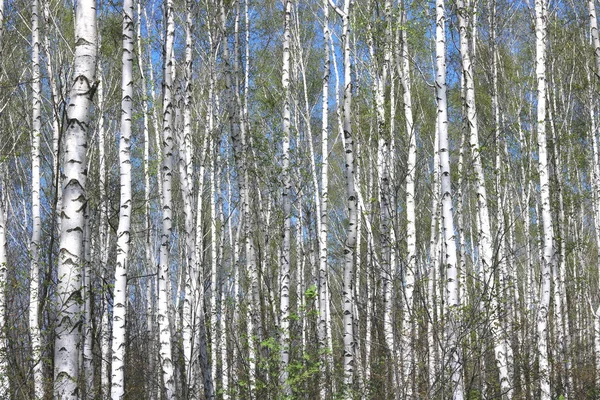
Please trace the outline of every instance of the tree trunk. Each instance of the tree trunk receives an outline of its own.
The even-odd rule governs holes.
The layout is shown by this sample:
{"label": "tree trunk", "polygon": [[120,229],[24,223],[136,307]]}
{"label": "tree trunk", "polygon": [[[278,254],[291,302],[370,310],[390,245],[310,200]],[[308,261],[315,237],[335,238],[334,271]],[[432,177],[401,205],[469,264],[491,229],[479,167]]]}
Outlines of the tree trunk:
{"label": "tree trunk", "polygon": [[123,398],[125,391],[125,384],[124,375],[127,297],[127,279],[129,255],[131,212],[132,208],[131,175],[131,134],[133,106],[133,43],[134,37],[133,0],[124,0],[122,27],[123,31],[121,105],[121,114],[119,144],[120,183],[120,198],[119,221],[117,233],[117,257],[115,271],[114,296],[113,301],[111,387],[111,399],[116,400]]}
{"label": "tree trunk", "polygon": [[280,341],[280,383],[284,396],[291,396],[291,390],[288,380],[289,374],[288,370],[290,345],[290,306],[289,302],[290,292],[291,230],[291,193],[290,160],[291,121],[290,106],[290,37],[291,1],[285,0],[285,7],[283,49],[282,86],[284,91],[283,108],[283,157],[282,161],[283,175],[283,190],[282,194],[284,223],[280,278],[280,316],[281,320],[280,332],[281,336]]}
{"label": "tree trunk", "polygon": [[459,309],[460,305],[457,270],[457,263],[452,204],[449,149],[447,108],[446,79],[445,7],[444,0],[436,0],[436,88],[438,111],[437,129],[439,130],[439,150],[441,177],[442,226],[444,249],[443,265],[446,271],[446,277],[447,315],[445,319],[449,323],[446,327],[447,354],[451,377],[452,386],[451,390],[453,399],[464,399],[462,360],[459,339],[458,340],[460,326],[459,315]]}
{"label": "tree trunk", "polygon": [[172,227],[172,196],[171,189],[172,185],[173,131],[173,117],[174,111],[172,93],[173,77],[172,73],[173,59],[174,22],[172,0],[168,0],[165,6],[165,16],[166,26],[165,43],[163,51],[164,66],[163,87],[163,121],[162,176],[162,227],[158,277],[159,292],[158,297],[158,313],[157,318],[159,333],[159,340],[160,368],[167,399],[170,400],[176,398],[171,343],[171,333],[169,323],[169,313],[171,298],[169,294],[170,269],[169,258]]}
{"label": "tree trunk", "polygon": [[546,41],[547,0],[535,0],[535,9],[536,53],[537,103],[537,119],[538,164],[540,184],[541,218],[542,223],[543,245],[541,268],[541,281],[540,298],[537,316],[537,343],[539,362],[540,385],[541,391],[540,398],[544,400],[551,398],[549,356],[547,341],[548,329],[548,317],[550,302],[552,267],[554,260],[554,238],[553,225],[550,204],[550,195],[549,172],[546,139]]}
{"label": "tree trunk", "polygon": [[32,0],[32,7],[32,124],[32,163],[31,167],[32,177],[32,232],[30,248],[31,260],[29,308],[29,326],[31,338],[34,388],[34,395],[39,398],[43,397],[43,364],[41,358],[41,348],[42,342],[39,324],[40,296],[39,282],[41,225],[40,204],[40,196],[41,184],[40,180],[41,138],[41,87],[40,62],[39,15],[39,0]]}
{"label": "tree trunk", "polygon": [[64,165],[62,227],[59,246],[58,281],[56,290],[58,315],[55,331],[56,332],[54,362],[54,398],[62,400],[79,398],[78,379],[79,375],[78,362],[79,354],[78,349],[80,338],[79,334],[81,275],[83,256],[84,211],[87,200],[86,193],[87,163],[87,139],[91,129],[90,122],[90,106],[97,84],[95,77],[97,47],[96,28],[96,11],[95,2],[90,0],[81,0],[76,4],[75,35],[75,49],[73,82],[69,95],[70,100],[67,110],[67,123],[64,141]]}

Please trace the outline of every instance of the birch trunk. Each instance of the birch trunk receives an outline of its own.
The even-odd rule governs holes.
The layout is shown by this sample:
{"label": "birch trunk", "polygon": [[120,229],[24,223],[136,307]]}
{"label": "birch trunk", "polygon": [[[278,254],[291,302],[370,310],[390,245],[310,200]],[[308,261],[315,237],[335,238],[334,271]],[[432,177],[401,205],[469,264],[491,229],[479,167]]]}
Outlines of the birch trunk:
{"label": "birch trunk", "polygon": [[122,28],[123,32],[122,51],[121,119],[120,124],[119,147],[120,181],[120,198],[119,221],[117,233],[117,257],[116,261],[113,305],[112,336],[111,391],[111,400],[119,400],[123,398],[125,391],[124,369],[125,351],[127,296],[127,275],[128,269],[132,202],[131,181],[131,134],[133,106],[133,47],[134,33],[133,10],[133,0],[124,0],[123,5]]}
{"label": "birch trunk", "polygon": [[154,327],[153,298],[154,300],[153,288],[154,263],[152,240],[153,236],[150,209],[151,211],[150,197],[151,189],[149,163],[150,161],[150,143],[149,120],[149,112],[146,75],[143,63],[143,53],[141,30],[142,21],[141,0],[137,0],[137,13],[138,19],[136,27],[136,43],[138,55],[137,58],[142,90],[141,101],[142,105],[143,119],[144,157],[143,163],[144,179],[144,234],[145,272],[148,276],[146,280],[146,326],[147,350],[149,378],[146,387],[147,393],[150,400],[155,400],[155,379],[156,381],[155,368]]}
{"label": "birch trunk", "polygon": [[291,192],[290,159],[291,122],[290,105],[290,41],[291,37],[290,30],[291,8],[291,0],[286,0],[285,5],[283,48],[282,87],[284,92],[283,107],[283,143],[282,147],[283,155],[282,164],[283,172],[283,191],[282,195],[284,219],[280,280],[280,312],[281,324],[280,375],[279,379],[282,390],[284,396],[291,396],[291,389],[288,381],[289,375],[288,371],[290,344],[290,306],[289,302],[290,290],[291,230]]}
{"label": "birch trunk", "polygon": [[438,114],[437,127],[439,131],[439,150],[441,177],[442,230],[443,234],[444,250],[443,264],[446,270],[446,290],[448,313],[450,314],[446,319],[448,326],[446,326],[448,363],[450,370],[452,386],[451,390],[453,399],[461,400],[464,398],[462,360],[458,335],[460,327],[459,314],[460,300],[458,296],[458,286],[457,263],[452,204],[449,149],[447,108],[446,65],[445,0],[436,0],[436,87]]}
{"label": "birch trunk", "polygon": [[547,338],[548,332],[548,316],[550,301],[552,267],[554,260],[554,235],[550,204],[550,195],[549,172],[546,138],[546,63],[547,7],[547,0],[535,0],[535,9],[536,53],[537,103],[537,119],[538,163],[540,186],[541,214],[543,241],[543,246],[541,268],[541,281],[540,298],[537,317],[537,346],[539,362],[540,387],[541,391],[540,398],[544,400],[551,398],[550,379]]}
{"label": "birch trunk", "polygon": [[343,294],[342,298],[344,355],[343,359],[344,375],[344,396],[350,399],[353,384],[354,372],[354,353],[355,341],[353,329],[354,309],[354,291],[353,286],[355,262],[355,256],[357,237],[357,220],[358,214],[354,172],[355,167],[354,150],[354,138],[352,134],[352,73],[350,41],[350,12],[351,0],[345,0],[343,10],[335,9],[343,19],[342,35],[341,40],[343,44],[344,93],[343,110],[343,135],[345,140],[346,188],[348,211],[348,219],[347,234],[344,247]]}
{"label": "birch trunk", "polygon": [[80,306],[81,274],[83,254],[84,212],[86,202],[87,154],[87,137],[90,132],[90,106],[97,84],[95,77],[97,46],[96,29],[96,11],[95,2],[90,0],[81,0],[76,4],[75,35],[75,49],[73,81],[69,95],[70,100],[67,110],[67,123],[64,141],[64,165],[63,200],[60,243],[59,247],[58,280],[56,291],[59,314],[57,318],[54,361],[54,398],[62,400],[79,398],[78,385],[78,359]]}
{"label": "birch trunk", "polygon": [[[104,93],[102,80],[103,78],[101,64],[98,67],[99,82],[98,87],[98,107],[99,111],[98,126],[99,182],[99,196],[101,200],[100,206],[99,237],[100,244],[99,255],[100,263],[102,271],[102,282],[108,282],[108,270],[107,266],[108,262],[109,241],[108,220],[108,199],[106,195],[106,179],[107,173],[105,151],[105,134],[103,113],[104,111]],[[103,303],[101,321],[101,370],[100,391],[103,396],[109,397],[110,352],[109,306],[108,308],[109,289],[107,285],[103,283],[102,292],[102,301]]]}
{"label": "birch trunk", "polygon": [[[404,302],[403,319],[403,329],[401,349],[404,362],[402,368],[403,383],[405,386],[404,391],[406,398],[412,398],[412,383],[408,380],[413,375],[414,357],[413,338],[414,330],[413,307],[413,295],[415,283],[415,276],[417,269],[416,217],[415,210],[415,186],[417,150],[416,141],[416,132],[414,128],[412,105],[410,64],[406,29],[398,29],[401,34],[401,45],[400,58],[397,62],[403,90],[403,103],[406,131],[409,138],[406,183],[406,221],[407,261],[404,272],[403,298]],[[402,1],[400,22],[403,27],[407,24],[407,18],[406,5]]]}
{"label": "birch trunk", "polygon": [[167,0],[165,7],[166,33],[163,54],[164,63],[163,90],[163,120],[162,175],[162,226],[158,278],[158,313],[157,318],[159,334],[160,369],[167,400],[176,398],[171,343],[171,334],[168,317],[171,299],[169,292],[170,270],[169,265],[170,241],[172,230],[172,183],[173,133],[172,129],[174,111],[172,93],[173,78],[172,74],[173,60],[172,55],[174,35],[173,7],[172,0]]}
{"label": "birch trunk", "polygon": [[329,47],[330,36],[329,25],[329,9],[328,0],[323,0],[323,12],[324,16],[323,29],[323,40],[324,62],[322,84],[322,105],[321,152],[321,192],[320,196],[321,210],[321,224],[319,228],[319,270],[318,274],[319,292],[318,342],[321,355],[319,389],[321,400],[326,399],[328,394],[326,377],[327,369],[331,370],[332,366],[328,361],[327,350],[331,351],[327,343],[327,332],[331,330],[331,326],[327,324],[328,319],[327,315],[329,302],[328,283],[328,251],[327,246],[328,224],[328,217],[329,155],[329,145],[328,141],[329,125],[329,109],[328,105],[329,99],[330,58]]}
{"label": "birch trunk", "polygon": [[41,184],[40,180],[41,140],[41,92],[40,59],[39,18],[39,0],[32,0],[32,7],[32,106],[32,163],[31,167],[32,175],[32,232],[30,248],[31,260],[29,306],[29,324],[32,352],[31,357],[33,365],[34,395],[38,398],[43,398],[43,364],[41,358],[41,334],[39,325],[40,297],[39,279],[40,259],[41,220],[40,209],[40,196]]}

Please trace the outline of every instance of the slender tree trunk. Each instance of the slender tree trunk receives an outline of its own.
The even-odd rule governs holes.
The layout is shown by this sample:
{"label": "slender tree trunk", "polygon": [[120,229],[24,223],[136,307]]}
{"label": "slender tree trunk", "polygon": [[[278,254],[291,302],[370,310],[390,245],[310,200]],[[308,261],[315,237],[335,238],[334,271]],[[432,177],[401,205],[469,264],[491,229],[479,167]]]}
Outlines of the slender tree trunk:
{"label": "slender tree trunk", "polygon": [[[406,220],[407,262],[404,268],[403,300],[404,304],[403,315],[403,329],[401,349],[403,358],[402,373],[405,397],[409,399],[413,397],[412,389],[414,380],[414,365],[415,361],[413,337],[415,331],[413,313],[413,297],[417,267],[416,217],[415,206],[415,186],[417,151],[416,138],[416,132],[414,125],[411,88],[410,65],[407,34],[405,29],[397,29],[401,40],[397,40],[397,46],[401,45],[400,58],[397,63],[403,90],[403,104],[406,132],[408,139],[408,153],[406,183]],[[400,22],[403,27],[407,24],[407,17],[406,6],[403,0],[400,7]]]}
{"label": "slender tree trunk", "polygon": [[87,201],[86,192],[87,164],[87,137],[90,132],[90,109],[92,98],[97,86],[95,79],[97,45],[96,30],[96,11],[95,2],[90,0],[81,0],[76,4],[75,35],[75,55],[73,81],[69,96],[70,100],[67,110],[67,123],[64,141],[64,165],[62,225],[59,248],[58,279],[56,291],[59,314],[57,319],[54,361],[54,397],[61,400],[77,399],[79,395],[77,382],[79,374],[78,363],[79,329],[80,310],[81,270],[83,259],[84,210]]}
{"label": "slender tree trunk", "polygon": [[327,339],[331,326],[327,324],[328,319],[327,315],[329,302],[328,279],[328,251],[327,246],[328,224],[328,207],[329,197],[328,193],[329,179],[329,145],[328,141],[329,125],[329,109],[328,105],[329,99],[330,58],[329,47],[330,36],[329,25],[329,9],[328,0],[323,0],[323,12],[324,16],[323,27],[323,42],[324,62],[322,84],[322,105],[321,152],[321,192],[320,196],[321,212],[319,231],[319,270],[318,274],[319,290],[318,338],[320,357],[320,371],[319,390],[321,400],[327,399],[328,389],[326,375],[328,370],[333,370],[327,352],[333,350],[328,345]]}
{"label": "slender tree trunk", "polygon": [[343,44],[344,92],[343,111],[343,134],[345,142],[346,184],[346,190],[348,210],[348,219],[347,234],[344,247],[343,294],[342,298],[344,355],[343,359],[344,383],[344,398],[351,398],[353,383],[355,362],[354,357],[355,339],[353,330],[354,324],[354,291],[353,287],[357,236],[357,219],[358,215],[357,196],[355,185],[355,177],[354,138],[352,134],[352,73],[350,41],[350,0],[345,0],[343,10],[335,8],[336,12],[342,17],[343,23],[341,40]]}
{"label": "slender tree trunk", "polygon": [[114,296],[113,301],[111,387],[111,400],[120,400],[125,394],[125,379],[124,375],[127,297],[127,278],[129,255],[131,212],[132,208],[131,175],[131,133],[133,106],[133,47],[134,33],[133,10],[133,0],[124,0],[122,27],[123,31],[121,105],[121,114],[119,144],[120,183],[120,198],[119,221],[117,233],[117,257],[115,271]]}
{"label": "slender tree trunk", "polygon": [[436,89],[438,109],[439,150],[441,177],[442,213],[442,228],[444,245],[443,262],[446,272],[446,288],[447,304],[449,316],[446,316],[447,351],[448,363],[450,369],[452,385],[451,391],[453,399],[464,399],[462,360],[459,339],[460,322],[458,321],[460,305],[457,270],[457,263],[452,204],[449,149],[447,108],[446,81],[445,5],[443,0],[436,0]]}
{"label": "slender tree trunk", "polygon": [[541,393],[540,399],[551,399],[550,376],[547,339],[548,331],[548,315],[550,303],[552,267],[554,260],[554,235],[550,204],[549,170],[546,140],[546,69],[545,64],[546,60],[547,10],[547,0],[535,0],[536,52],[537,105],[537,130],[538,152],[538,164],[540,184],[541,214],[543,241],[543,247],[541,267],[541,288],[537,319],[537,342],[539,362],[539,369]]}
{"label": "slender tree trunk", "polygon": [[99,243],[100,241],[99,258],[102,272],[101,276],[103,284],[102,289],[102,304],[103,302],[101,321],[101,367],[100,392],[102,396],[108,397],[110,377],[110,348],[109,309],[108,305],[109,291],[109,286],[105,283],[109,281],[108,272],[109,230],[108,223],[108,199],[106,195],[106,182],[107,172],[105,150],[105,134],[103,113],[104,111],[104,95],[102,69],[99,63],[98,68],[99,81],[98,88],[98,98],[97,103],[99,112],[98,125],[98,147],[99,169],[99,196],[101,200],[99,216]]}
{"label": "slender tree trunk", "polygon": [[158,313],[157,318],[159,333],[159,340],[160,368],[167,399],[174,399],[176,396],[171,344],[171,334],[168,317],[171,299],[169,295],[170,267],[169,263],[170,243],[172,228],[172,192],[171,194],[173,168],[172,164],[173,152],[173,117],[174,111],[172,93],[173,77],[172,72],[173,60],[172,56],[174,35],[173,7],[172,0],[168,0],[165,6],[165,16],[166,26],[165,43],[163,51],[164,66],[163,85],[163,127],[162,170],[162,227],[158,279],[159,290],[158,297]]}
{"label": "slender tree trunk", "polygon": [[43,364],[41,358],[41,334],[39,325],[40,295],[39,283],[41,226],[40,203],[40,196],[41,184],[40,180],[41,140],[41,92],[40,59],[39,18],[39,0],[32,0],[32,7],[32,104],[32,163],[31,167],[32,175],[32,232],[30,248],[31,260],[29,308],[29,326],[31,338],[34,388],[34,397],[43,398]]}
{"label": "slender tree trunk", "polygon": [[280,329],[281,333],[280,344],[280,383],[284,396],[291,396],[291,390],[288,379],[290,375],[288,371],[290,344],[290,306],[289,302],[290,294],[291,228],[291,192],[290,159],[291,122],[290,105],[290,44],[291,38],[290,29],[291,11],[292,5],[290,0],[286,0],[285,5],[283,48],[282,87],[284,92],[283,107],[283,158],[282,162],[283,172],[283,191],[282,195],[284,219],[280,278],[280,312],[281,324]]}

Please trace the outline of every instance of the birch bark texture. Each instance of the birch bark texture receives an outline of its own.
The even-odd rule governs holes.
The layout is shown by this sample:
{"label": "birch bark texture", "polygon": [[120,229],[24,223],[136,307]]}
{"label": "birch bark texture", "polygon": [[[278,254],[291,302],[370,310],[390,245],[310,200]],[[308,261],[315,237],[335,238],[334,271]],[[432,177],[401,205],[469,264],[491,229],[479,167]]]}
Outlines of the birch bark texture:
{"label": "birch bark texture", "polygon": [[282,79],[283,97],[283,141],[282,145],[283,189],[282,195],[284,219],[280,279],[280,313],[281,331],[280,356],[281,360],[280,371],[280,382],[284,396],[291,396],[291,388],[288,381],[289,375],[290,322],[290,271],[291,249],[291,192],[290,159],[291,119],[290,100],[290,44],[291,40],[290,25],[292,6],[291,0],[286,0],[284,10],[283,57]]}
{"label": "birch bark texture", "polygon": [[159,353],[160,367],[166,398],[170,400],[176,398],[174,369],[172,356],[170,318],[170,278],[169,258],[170,253],[173,215],[172,210],[172,186],[174,139],[173,134],[173,121],[174,111],[172,90],[173,82],[173,53],[174,31],[174,13],[172,0],[168,0],[165,5],[165,41],[163,51],[164,68],[163,73],[163,101],[162,150],[162,170],[161,174],[162,188],[162,223],[158,277],[158,311],[157,318],[159,334]]}
{"label": "birch bark texture", "polygon": [[133,75],[134,39],[133,0],[124,0],[122,15],[122,69],[121,92],[121,114],[119,138],[120,197],[119,222],[117,233],[117,255],[115,271],[112,330],[111,396],[112,400],[121,400],[125,393],[125,384],[124,375],[127,298],[127,280],[130,240],[131,211],[133,205],[131,187],[132,174],[131,167],[131,145],[133,102]]}
{"label": "birch bark texture", "polygon": [[542,248],[540,298],[537,314],[537,346],[539,361],[540,391],[540,399],[545,400],[551,398],[548,339],[548,318],[550,303],[552,275],[554,256],[554,236],[550,196],[550,189],[546,129],[546,92],[547,88],[546,75],[547,8],[548,4],[547,0],[535,0],[535,19],[536,53],[535,68],[537,84],[537,120],[538,167],[540,186],[540,205],[542,224]]}
{"label": "birch bark texture", "polygon": [[451,385],[452,398],[456,400],[462,400],[464,396],[464,387],[460,343],[458,338],[460,326],[458,319],[460,302],[459,295],[456,248],[454,230],[449,151],[448,126],[447,88],[446,77],[446,32],[445,25],[446,21],[444,0],[436,0],[436,43],[435,47],[436,61],[436,75],[437,117],[437,128],[439,132],[439,152],[441,179],[441,203],[442,209],[441,216],[443,239],[442,263],[446,273],[446,311],[450,315],[446,318],[447,324],[446,328],[447,354]]}
{"label": "birch bark texture", "polygon": [[40,197],[41,183],[40,179],[41,143],[41,109],[42,105],[41,92],[40,57],[39,16],[40,11],[39,0],[32,0],[32,18],[31,22],[32,38],[32,143],[31,151],[32,161],[31,169],[32,173],[31,191],[32,195],[31,203],[32,207],[32,233],[30,247],[31,259],[30,278],[29,313],[29,323],[31,339],[34,386],[34,396],[43,398],[43,365],[41,361],[41,335],[39,323],[40,291],[39,284],[41,233]]}
{"label": "birch bark texture", "polygon": [[78,399],[80,324],[81,315],[80,311],[82,267],[84,261],[83,242],[85,220],[84,215],[86,203],[87,159],[88,136],[92,130],[90,106],[97,86],[95,78],[97,50],[96,17],[96,7],[95,0],[81,0],[76,3],[75,12],[75,46],[73,80],[69,94],[69,103],[66,110],[66,130],[64,136],[63,204],[62,209],[56,294],[58,312],[55,331],[54,376],[54,398],[60,400]]}

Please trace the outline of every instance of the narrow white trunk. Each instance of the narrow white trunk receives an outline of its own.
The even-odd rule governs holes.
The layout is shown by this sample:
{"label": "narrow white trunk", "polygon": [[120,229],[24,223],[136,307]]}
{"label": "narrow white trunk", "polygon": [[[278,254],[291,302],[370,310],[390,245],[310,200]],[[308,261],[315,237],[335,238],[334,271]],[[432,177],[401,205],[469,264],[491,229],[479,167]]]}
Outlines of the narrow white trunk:
{"label": "narrow white trunk", "polygon": [[290,157],[291,122],[290,107],[290,38],[291,0],[285,0],[285,6],[283,50],[282,88],[284,92],[283,107],[283,142],[282,146],[283,156],[282,164],[283,172],[283,191],[282,195],[284,224],[280,277],[280,319],[281,323],[280,330],[280,384],[284,396],[291,396],[291,390],[288,380],[289,375],[288,368],[289,362],[290,330],[290,306],[289,302],[290,290],[291,232],[291,197]]}
{"label": "narrow white trunk", "polygon": [[163,54],[164,63],[163,106],[163,123],[162,172],[161,176],[162,182],[162,226],[158,278],[159,291],[158,296],[158,313],[157,318],[159,334],[159,349],[162,379],[166,394],[166,399],[170,400],[176,397],[171,345],[171,334],[168,317],[171,299],[169,295],[170,267],[169,261],[170,243],[172,228],[172,195],[171,191],[173,167],[173,135],[172,128],[174,111],[172,93],[172,69],[173,63],[172,52],[174,36],[174,15],[172,0],[167,0],[165,8],[166,33]]}
{"label": "narrow white trunk", "polygon": [[[100,247],[99,251],[100,255],[99,257],[102,271],[102,282],[109,282],[107,263],[108,263],[109,240],[108,221],[108,199],[106,195],[106,179],[107,173],[105,151],[105,134],[103,113],[104,111],[104,103],[103,80],[101,64],[98,67],[99,82],[98,89],[98,108],[100,112],[98,123],[99,185],[99,196],[101,200],[100,206],[99,237]],[[109,390],[110,360],[110,331],[109,327],[108,286],[104,284],[102,290],[102,301],[103,303],[101,321],[101,392],[103,396],[108,397]]]}
{"label": "narrow white trunk", "polygon": [[40,205],[40,196],[41,184],[40,180],[41,140],[41,94],[40,59],[39,18],[39,0],[32,0],[32,7],[32,124],[32,145],[31,149],[32,155],[32,163],[31,167],[32,175],[32,234],[30,248],[31,262],[30,279],[29,314],[29,324],[31,339],[33,369],[34,391],[35,396],[39,398],[43,397],[43,364],[40,359],[41,353],[41,334],[39,324],[40,289],[39,284],[41,224]]}
{"label": "narrow white trunk", "polygon": [[96,11],[95,2],[90,0],[81,0],[76,4],[75,35],[75,49],[73,81],[69,95],[70,101],[67,110],[66,130],[64,140],[64,159],[63,202],[57,278],[57,309],[61,311],[57,317],[54,362],[54,398],[62,400],[79,398],[78,385],[78,359],[80,306],[81,274],[83,255],[84,212],[86,199],[87,157],[87,137],[91,130],[89,110],[96,87],[95,75],[97,46],[96,29]]}
{"label": "narrow white trunk", "polygon": [[323,30],[323,43],[324,59],[322,93],[321,163],[321,191],[320,195],[321,213],[319,232],[319,250],[318,295],[319,303],[318,334],[319,350],[321,355],[319,389],[321,400],[327,399],[328,387],[326,377],[327,369],[333,367],[328,362],[327,349],[332,350],[328,348],[327,337],[327,332],[331,330],[331,326],[327,324],[327,316],[329,300],[328,291],[328,261],[327,239],[328,231],[328,212],[329,148],[328,138],[329,128],[329,109],[328,105],[329,99],[329,87],[330,65],[329,43],[330,37],[328,16],[329,12],[328,0],[323,0],[323,11],[324,15]]}
{"label": "narrow white trunk", "polygon": [[352,134],[352,73],[350,41],[350,0],[344,0],[344,10],[340,12],[343,22],[342,32],[344,81],[343,122],[343,135],[345,140],[346,188],[348,211],[348,219],[347,234],[344,246],[343,292],[342,297],[344,355],[343,359],[344,383],[344,397],[350,398],[353,384],[354,372],[354,353],[355,341],[353,329],[354,309],[354,291],[353,286],[354,282],[355,254],[357,238],[357,219],[358,215],[357,198],[354,175],[355,162],[354,153],[354,138]]}
{"label": "narrow white trunk", "polygon": [[460,327],[459,314],[460,300],[458,296],[458,286],[457,263],[452,204],[448,131],[446,75],[446,60],[445,7],[444,0],[436,0],[436,88],[438,112],[437,128],[439,132],[439,150],[441,177],[442,228],[444,245],[443,258],[443,264],[446,270],[446,282],[447,310],[448,316],[444,319],[447,321],[446,332],[448,363],[450,371],[452,386],[452,399],[462,400],[464,397],[461,350],[458,335]]}
{"label": "narrow white trunk", "polygon": [[535,9],[536,53],[537,103],[537,119],[538,164],[540,184],[541,216],[543,240],[543,247],[541,265],[541,282],[540,297],[537,316],[537,346],[539,362],[540,387],[541,391],[540,398],[544,400],[551,398],[550,379],[547,338],[548,316],[550,301],[552,267],[554,260],[554,236],[550,204],[550,197],[549,168],[546,141],[546,43],[547,27],[546,23],[547,15],[547,0],[535,0]]}
{"label": "narrow white trunk", "polygon": [[[414,355],[413,340],[414,330],[413,307],[413,295],[415,283],[415,276],[417,269],[416,217],[415,204],[415,187],[417,151],[416,140],[416,134],[413,119],[409,53],[406,29],[398,29],[401,34],[401,58],[397,62],[403,89],[403,103],[406,132],[408,136],[408,153],[406,183],[406,219],[407,263],[405,264],[403,292],[404,298],[402,342],[401,347],[403,361],[402,372],[403,382],[405,386],[404,391],[407,398],[412,398],[412,384],[411,379],[414,375]],[[400,21],[403,26],[407,23],[406,5],[402,4]]]}
{"label": "narrow white trunk", "polygon": [[127,299],[127,274],[129,255],[131,214],[132,207],[131,174],[131,162],[130,158],[133,105],[133,47],[134,33],[133,10],[133,0],[124,0],[123,4],[122,27],[123,32],[122,39],[122,75],[121,98],[121,114],[119,144],[120,196],[119,223],[117,233],[117,256],[115,270],[112,329],[111,400],[119,400],[123,398],[125,391],[124,373]]}

